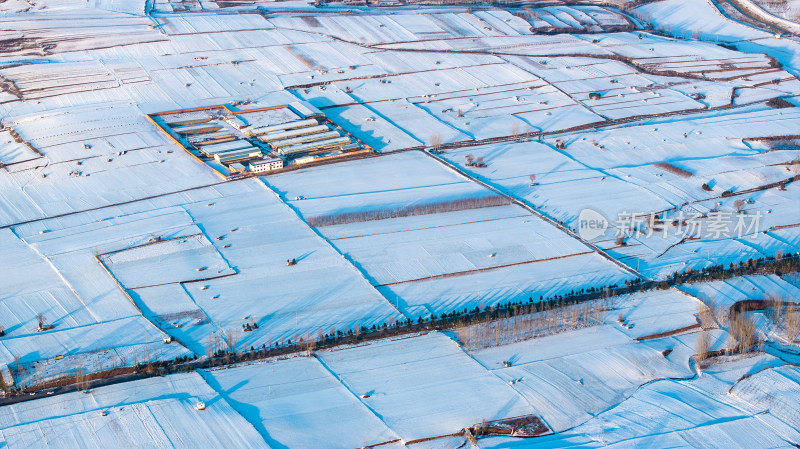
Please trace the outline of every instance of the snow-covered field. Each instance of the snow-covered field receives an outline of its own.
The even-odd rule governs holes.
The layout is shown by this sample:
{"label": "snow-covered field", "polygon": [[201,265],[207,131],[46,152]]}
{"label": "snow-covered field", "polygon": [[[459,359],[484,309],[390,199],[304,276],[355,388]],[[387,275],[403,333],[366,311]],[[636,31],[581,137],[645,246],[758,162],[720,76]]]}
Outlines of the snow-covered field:
{"label": "snow-covered field", "polygon": [[[225,399],[218,397],[197,372],[144,380],[32,401],[0,408],[0,443],[9,448],[22,447],[88,448],[115,445],[135,447],[176,448],[208,447],[269,448],[250,423],[237,413]],[[196,410],[197,401],[205,403],[205,410]]]}
{"label": "snow-covered field", "polygon": [[272,447],[334,447],[349,448],[395,440],[400,438],[333,374],[317,358],[300,357],[277,362],[244,366],[239,368],[209,371],[202,374],[209,384],[252,424]]}
{"label": "snow-covered field", "polygon": [[[232,185],[229,194],[182,206],[213,244],[213,261],[224,261],[226,265],[217,269],[209,262],[197,257],[191,258],[194,267],[207,269],[199,273],[187,268],[185,278],[175,277],[175,270],[169,283],[151,283],[145,286],[123,284],[143,310],[166,330],[199,354],[207,354],[213,334],[224,340],[226,334],[235,333],[240,348],[271,346],[284,340],[315,337],[319,331],[350,328],[357,324],[369,326],[400,318],[400,314],[363,279],[358,271],[338,255],[328,244],[309,229],[259,181],[251,179]],[[152,251],[159,245],[148,245],[148,257],[131,263],[136,273],[152,280],[160,268],[159,254]],[[195,251],[186,247],[173,262],[192,255]],[[259,326],[251,332],[240,332],[244,324]],[[286,261],[294,258],[299,262],[294,266],[287,266]]]}
{"label": "snow-covered field", "polygon": [[775,275],[767,276],[746,276],[727,280],[688,285],[681,288],[686,292],[702,300],[706,303],[713,302],[725,312],[736,302],[750,299],[759,300],[774,298],[790,302],[800,302],[800,288]]}
{"label": "snow-covered field", "polygon": [[[435,332],[412,334],[315,352],[313,357],[295,356],[131,382],[0,407],[0,435],[11,448],[55,435],[51,429],[70,428],[70,437],[54,443],[64,447],[89,441],[99,445],[153,426],[161,430],[138,436],[154,446],[185,447],[203,439],[245,447],[356,447],[380,444],[431,447],[466,441],[460,429],[482,423],[530,415],[538,417],[555,435],[523,440],[504,437],[481,437],[479,447],[545,447],[577,445],[595,447],[634,441],[645,444],[657,435],[687,444],[719,436],[736,428],[755,432],[740,447],[762,446],[752,441],[791,441],[798,435],[792,395],[800,375],[780,358],[763,353],[732,357],[722,356],[700,368],[690,358],[697,350],[699,328],[676,335],[637,342],[635,336],[680,329],[694,317],[700,301],[672,290],[656,294],[642,293],[610,300],[605,324],[468,352],[445,334]],[[725,331],[711,330],[712,349],[726,348]],[[633,329],[622,328],[613,318],[622,313]],[[201,423],[208,434],[191,430]],[[662,310],[660,317],[650,316],[648,311]],[[206,410],[196,410],[195,403],[204,402]],[[742,427],[727,427],[734,420]]]}
{"label": "snow-covered field", "polygon": [[[500,302],[561,294],[573,288],[569,285],[609,285],[622,282],[629,276],[618,267],[594,253],[591,248],[516,204],[503,205],[419,215],[320,226],[316,229],[362,271],[370,282],[409,318],[496,304]],[[465,198],[496,195],[491,191],[452,172],[445,166],[418,152],[407,152],[399,154],[276,175],[267,179],[293,207],[297,208],[309,222],[326,215],[362,211],[403,208]],[[338,179],[351,179],[347,184],[338,183]]]}
{"label": "snow-covered field", "polygon": [[[543,447],[580,445],[594,447],[629,441],[646,441],[658,434],[676,441],[707,440],[726,431],[726,422],[734,421],[770,441],[790,441],[797,436],[796,414],[791,406],[799,377],[796,368],[769,354],[757,353],[747,356],[724,356],[700,368],[686,361],[696,350],[696,330],[685,335],[638,342],[615,322],[467,353],[445,334],[434,332],[395,337],[317,352],[314,357],[295,357],[254,362],[192,374],[176,374],[0,407],[0,434],[11,448],[34,435],[52,435],[47,429],[69,427],[74,441],[89,439],[101,445],[122,433],[156,425],[161,431],[139,436],[159,441],[166,436],[174,447],[184,447],[199,438],[229,439],[242,447],[298,447],[357,447],[382,443],[416,445],[419,439],[444,444],[450,440],[465,441],[460,429],[487,421],[534,415],[558,434],[525,441],[492,436],[479,439],[479,447]],[[642,294],[640,298],[615,301],[622,311],[635,302],[637,307],[657,307],[646,302],[666,299]],[[190,430],[200,422],[209,435]],[[630,322],[645,323],[629,310]],[[195,410],[197,401],[205,403],[206,410]],[[67,448],[72,440],[59,440]]]}
{"label": "snow-covered field", "polygon": [[[608,221],[609,230],[593,240],[619,260],[649,276],[660,277],[688,268],[700,269],[715,263],[725,263],[797,251],[797,225],[800,221],[796,183],[789,183],[784,191],[778,184],[794,176],[795,168],[791,163],[798,155],[796,147],[779,147],[762,137],[791,135],[799,117],[790,110],[716,114],[701,118],[669,122],[654,121],[641,125],[565,135],[539,142],[507,143],[465,148],[445,153],[444,158],[577,231],[580,212],[589,209],[599,212]],[[631,215],[644,217],[648,214],[659,214],[666,226],[644,226],[641,233],[626,233],[626,245],[621,247],[615,237],[623,225],[631,226]],[[713,231],[713,217],[699,217],[695,235],[701,240],[683,241],[687,228],[673,225],[673,219],[689,219],[710,212],[719,212],[718,221],[723,222],[722,232]],[[464,167],[468,155],[484,158],[488,166],[484,168]],[[566,148],[558,150],[556,139],[565,143]],[[725,197],[725,190],[740,194]],[[535,175],[537,185],[532,185],[530,175]],[[772,128],[765,134],[766,122]],[[652,145],[655,136],[660,143]]]}
{"label": "snow-covered field", "polygon": [[[800,101],[800,42],[757,28],[709,0],[663,0],[617,8],[601,4],[461,5],[406,3],[207,0],[0,0],[0,448],[188,447],[452,449],[460,447],[789,447],[798,443],[798,274],[779,271],[678,285],[564,306],[564,295],[642,280],[666,280],[674,273],[800,252]],[[197,119],[197,108],[261,109],[269,123],[287,120],[287,112],[267,109],[305,100],[376,152],[325,165],[290,166],[278,173],[227,180],[182,149],[150,116]],[[107,384],[85,392],[29,392],[45,384],[85,382],[92,374],[174,360],[276,347],[373,330],[393,336],[184,373]],[[382,327],[477,309],[493,319],[467,327],[393,334]],[[759,341],[748,354],[730,355],[750,325]],[[540,332],[521,332],[525,319],[508,313],[534,307]],[[524,434],[536,426],[546,435],[531,439],[480,434],[486,428]],[[459,340],[466,330],[485,333],[477,346]],[[593,318],[581,321],[567,313],[592,310]],[[605,232],[584,234],[601,217]]]}
{"label": "snow-covered field", "polygon": [[773,368],[781,363],[769,355],[758,355],[742,359],[722,360],[714,369],[702,373],[699,377],[683,380],[664,380],[643,386],[624,402],[598,414],[585,423],[560,435],[543,437],[534,441],[513,441],[503,438],[481,440],[481,448],[613,447],[699,447],[708,448],[789,447],[800,435],[795,411],[789,405],[796,395],[799,373],[796,367],[788,366]]}

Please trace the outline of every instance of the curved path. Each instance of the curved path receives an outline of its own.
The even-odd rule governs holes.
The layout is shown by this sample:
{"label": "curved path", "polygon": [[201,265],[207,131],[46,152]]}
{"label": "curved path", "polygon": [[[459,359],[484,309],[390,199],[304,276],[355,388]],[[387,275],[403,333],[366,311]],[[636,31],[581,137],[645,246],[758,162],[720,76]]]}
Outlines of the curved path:
{"label": "curved path", "polygon": [[800,35],[800,25],[796,22],[779,17],[763,9],[752,0],[727,0],[744,14],[756,20],[760,21],[791,34]]}

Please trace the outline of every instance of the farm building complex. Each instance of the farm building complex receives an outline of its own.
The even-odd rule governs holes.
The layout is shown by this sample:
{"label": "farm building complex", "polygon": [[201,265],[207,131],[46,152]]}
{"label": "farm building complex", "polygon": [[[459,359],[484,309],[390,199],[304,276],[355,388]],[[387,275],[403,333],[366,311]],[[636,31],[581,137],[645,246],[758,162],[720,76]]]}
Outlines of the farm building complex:
{"label": "farm building complex", "polygon": [[371,148],[349,134],[331,121],[317,108],[306,102],[294,102],[286,105],[249,109],[240,109],[227,105],[162,112],[149,115],[150,119],[187,151],[228,178],[246,174],[260,174],[280,169],[286,166],[297,165],[333,160],[371,152]]}

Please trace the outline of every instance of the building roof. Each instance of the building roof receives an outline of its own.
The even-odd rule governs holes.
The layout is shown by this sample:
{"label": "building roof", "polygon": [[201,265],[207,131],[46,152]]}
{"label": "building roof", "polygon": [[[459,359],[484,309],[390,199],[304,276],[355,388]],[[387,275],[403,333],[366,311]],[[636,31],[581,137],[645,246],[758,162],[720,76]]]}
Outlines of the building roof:
{"label": "building roof", "polygon": [[307,102],[291,102],[288,106],[292,111],[305,118],[309,117],[320,116],[324,115],[320,110],[311,104]]}
{"label": "building roof", "polygon": [[317,149],[345,145],[351,143],[350,137],[339,137],[337,138],[329,139],[316,142],[294,145],[289,147],[278,149],[279,152],[283,154],[289,154],[307,152]]}
{"label": "building roof", "polygon": [[270,156],[271,157],[266,157],[262,159],[255,160],[249,161],[250,165],[263,165],[270,164],[274,162],[283,162],[283,160],[279,158]]}
{"label": "building roof", "polygon": [[293,121],[290,122],[279,124],[261,127],[249,130],[252,134],[256,135],[260,135],[265,134],[271,132],[289,129],[299,128],[318,125],[317,120],[313,119],[309,119],[305,120]]}
{"label": "building roof", "polygon": [[312,126],[274,132],[259,135],[260,141],[269,142],[303,135],[326,132],[330,129],[325,125],[318,125],[316,126]]}

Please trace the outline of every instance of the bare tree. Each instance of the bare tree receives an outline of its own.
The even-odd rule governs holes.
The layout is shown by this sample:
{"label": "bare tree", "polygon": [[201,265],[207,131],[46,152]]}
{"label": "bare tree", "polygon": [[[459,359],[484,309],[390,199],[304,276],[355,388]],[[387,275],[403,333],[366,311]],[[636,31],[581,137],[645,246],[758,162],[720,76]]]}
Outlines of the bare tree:
{"label": "bare tree", "polygon": [[786,323],[787,339],[792,343],[796,341],[800,332],[800,314],[797,310],[795,305],[793,304],[787,307],[785,316],[786,318]]}
{"label": "bare tree", "polygon": [[512,125],[511,132],[512,140],[517,141],[519,137],[519,125],[516,121]]}
{"label": "bare tree", "polygon": [[711,344],[709,332],[707,330],[703,330],[703,331],[697,334],[697,353],[695,357],[698,364],[702,363],[706,359],[707,359]]}
{"label": "bare tree", "polygon": [[78,367],[75,371],[75,380],[76,386],[79,391],[83,391],[85,392],[89,390],[88,385],[89,387],[89,375],[87,372],[86,368]]}
{"label": "bare tree", "polygon": [[778,325],[782,320],[783,310],[784,312],[783,301],[781,296],[774,292],[768,292],[764,301],[765,305],[765,309],[767,310],[773,324]]}
{"label": "bare tree", "polygon": [[222,340],[219,334],[215,332],[215,333],[210,334],[208,338],[209,342],[207,347],[208,355],[213,356],[218,353],[221,349],[222,344]]}
{"label": "bare tree", "polygon": [[442,139],[440,134],[433,134],[430,139],[431,143],[431,150],[436,153],[440,152],[441,150],[442,143]]}
{"label": "bare tree", "polygon": [[751,317],[742,312],[731,313],[729,321],[729,331],[731,347],[732,350],[739,353],[750,352],[759,341],[755,324]]}
{"label": "bare tree", "polygon": [[1,390],[4,394],[8,394],[9,390],[9,388],[4,379],[2,373],[0,373],[0,392]]}
{"label": "bare tree", "polygon": [[229,329],[224,335],[226,346],[227,353],[235,357],[236,355],[236,347],[238,343],[239,339],[239,329]]}
{"label": "bare tree", "polygon": [[700,303],[702,304],[698,304],[698,315],[701,325],[704,330],[714,328],[716,325],[716,314],[714,310],[711,305],[704,304]]}
{"label": "bare tree", "polygon": [[604,319],[599,312],[601,305],[601,300],[596,300],[589,304],[581,304],[561,305],[556,309],[547,308],[546,310],[535,311],[521,315],[514,315],[489,322],[478,323],[457,328],[456,335],[458,340],[467,351],[507,344],[585,327],[602,324]]}
{"label": "bare tree", "polygon": [[439,213],[512,204],[511,199],[500,195],[488,195],[463,198],[453,200],[439,201],[395,208],[385,208],[374,210],[370,210],[336,213],[326,215],[310,217],[307,220],[308,224],[315,227],[386,219]]}
{"label": "bare tree", "polygon": [[710,318],[716,323],[718,323],[721,315],[716,300],[710,296],[706,302],[706,304],[710,314]]}
{"label": "bare tree", "polygon": [[737,213],[741,213],[745,204],[745,201],[741,199],[736,199],[733,204],[737,212]]}
{"label": "bare tree", "polygon": [[465,156],[467,166],[472,166],[474,163],[474,158],[473,154],[469,154]]}
{"label": "bare tree", "polygon": [[533,186],[537,185],[538,184],[536,181],[536,175],[534,174],[530,174],[529,177],[530,181],[530,185]]}

